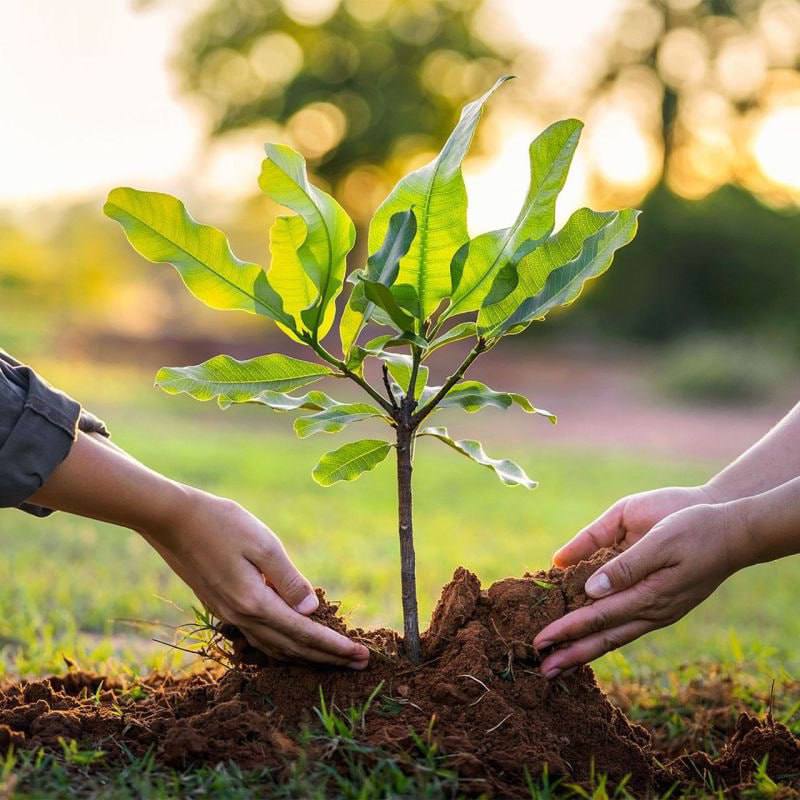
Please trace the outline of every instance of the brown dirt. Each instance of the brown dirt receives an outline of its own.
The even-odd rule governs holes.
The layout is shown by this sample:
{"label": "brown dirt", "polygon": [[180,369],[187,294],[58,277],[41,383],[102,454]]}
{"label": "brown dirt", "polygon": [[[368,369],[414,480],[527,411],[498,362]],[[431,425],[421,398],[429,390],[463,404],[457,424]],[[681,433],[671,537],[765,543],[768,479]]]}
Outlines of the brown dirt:
{"label": "brown dirt", "polygon": [[784,727],[743,717],[730,741],[715,760],[704,754],[684,755],[665,767],[646,729],[629,721],[598,687],[588,666],[550,683],[538,673],[539,655],[532,646],[533,637],[550,621],[587,602],[582,585],[610,552],[599,558],[570,568],[505,579],[482,591],[477,577],[460,567],[444,590],[423,641],[424,664],[414,667],[402,656],[402,641],[391,631],[348,630],[334,605],[322,601],[318,619],[365,642],[373,651],[370,668],[360,673],[273,662],[255,653],[230,630],[240,667],[230,670],[214,669],[188,676],[152,675],[139,684],[146,696],[134,701],[124,681],[75,671],[61,677],[10,684],[0,690],[0,746],[59,748],[59,736],[108,751],[110,759],[123,747],[138,755],[153,747],[160,762],[176,766],[232,760],[244,767],[284,766],[299,754],[295,738],[302,726],[315,724],[321,689],[327,704],[342,709],[361,704],[379,687],[372,705],[359,724],[359,739],[403,757],[416,751],[412,730],[433,741],[463,779],[463,792],[508,797],[525,796],[525,769],[535,776],[546,764],[551,774],[586,783],[593,772],[607,774],[612,783],[629,775],[628,789],[637,797],[681,779],[693,784],[704,770],[733,785],[749,779],[754,753],[769,752],[771,766],[798,763],[798,743]]}

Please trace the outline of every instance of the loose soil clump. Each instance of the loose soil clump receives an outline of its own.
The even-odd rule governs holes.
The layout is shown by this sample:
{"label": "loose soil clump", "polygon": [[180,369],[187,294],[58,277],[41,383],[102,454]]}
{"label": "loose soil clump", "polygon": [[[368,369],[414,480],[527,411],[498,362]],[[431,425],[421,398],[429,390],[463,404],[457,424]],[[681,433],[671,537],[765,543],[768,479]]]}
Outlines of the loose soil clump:
{"label": "loose soil clump", "polygon": [[124,748],[137,755],[153,749],[159,762],[178,767],[231,760],[244,768],[270,766],[284,768],[300,754],[296,736],[303,727],[319,724],[314,709],[321,704],[343,710],[371,703],[357,722],[357,739],[398,756],[401,762],[418,752],[420,738],[448,756],[446,765],[462,776],[462,792],[508,797],[526,796],[526,773],[535,776],[547,765],[550,775],[585,783],[598,773],[607,775],[612,785],[626,777],[628,790],[638,797],[667,788],[677,780],[692,783],[704,770],[734,785],[747,780],[754,753],[770,752],[770,764],[800,762],[799,744],[785,727],[745,718],[717,760],[701,754],[682,756],[664,766],[646,729],[629,721],[598,687],[588,666],[548,683],[539,673],[540,654],[532,647],[533,638],[547,623],[588,602],[583,590],[586,579],[614,553],[609,551],[576,566],[501,580],[483,591],[476,576],[460,567],[444,590],[423,640],[424,663],[415,666],[404,658],[401,639],[392,631],[350,630],[322,594],[317,619],[364,642],[372,651],[370,667],[362,673],[274,662],[250,648],[235,629],[228,628],[238,666],[184,676],[154,675],[140,682],[135,702],[121,680],[77,672],[41,681],[23,681],[0,690],[0,748],[59,748],[60,737],[107,751],[111,759]]}

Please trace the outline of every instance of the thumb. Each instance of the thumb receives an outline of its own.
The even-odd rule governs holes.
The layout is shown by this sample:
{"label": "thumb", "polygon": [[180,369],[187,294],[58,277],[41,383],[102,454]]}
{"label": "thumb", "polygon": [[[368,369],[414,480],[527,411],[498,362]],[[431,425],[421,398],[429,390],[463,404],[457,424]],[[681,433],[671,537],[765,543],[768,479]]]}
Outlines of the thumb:
{"label": "thumb", "polygon": [[622,519],[622,513],[624,506],[624,499],[615,503],[595,520],[580,531],[553,555],[553,563],[559,567],[565,567],[589,558],[599,549],[611,546],[621,537]]}
{"label": "thumb", "polygon": [[264,575],[267,581],[290,607],[299,613],[308,616],[318,609],[319,601],[312,585],[300,572],[294,564],[282,545],[278,542],[271,548],[269,553],[253,560],[256,566]]}
{"label": "thumb", "polygon": [[664,564],[664,548],[658,547],[654,538],[651,543],[646,536],[606,564],[589,577],[584,588],[585,593],[592,599],[598,599],[631,587]]}

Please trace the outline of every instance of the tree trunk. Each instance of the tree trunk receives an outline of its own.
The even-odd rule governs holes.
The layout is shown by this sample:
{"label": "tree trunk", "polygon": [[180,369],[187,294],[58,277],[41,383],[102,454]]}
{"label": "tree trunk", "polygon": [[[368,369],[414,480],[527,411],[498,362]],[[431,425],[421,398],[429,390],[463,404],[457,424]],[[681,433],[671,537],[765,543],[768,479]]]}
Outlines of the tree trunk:
{"label": "tree trunk", "polygon": [[397,430],[397,471],[399,534],[401,561],[401,585],[404,628],[404,641],[406,653],[412,663],[419,663],[421,659],[421,649],[418,618],[415,566],[415,556],[413,536],[412,481],[412,430],[401,424]]}

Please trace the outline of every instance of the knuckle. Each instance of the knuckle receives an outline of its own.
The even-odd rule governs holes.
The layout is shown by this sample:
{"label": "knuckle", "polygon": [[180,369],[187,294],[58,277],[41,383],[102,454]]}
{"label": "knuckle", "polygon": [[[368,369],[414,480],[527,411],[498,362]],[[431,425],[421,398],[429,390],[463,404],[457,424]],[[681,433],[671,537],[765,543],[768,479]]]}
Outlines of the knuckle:
{"label": "knuckle", "polygon": [[589,632],[594,633],[605,630],[609,626],[610,620],[608,611],[605,608],[601,607],[599,608],[593,609],[593,613],[588,622]]}
{"label": "knuckle", "polygon": [[605,634],[602,639],[602,644],[604,652],[608,652],[619,648],[625,643],[624,638],[621,634],[612,631]]}
{"label": "knuckle", "polygon": [[623,586],[631,586],[634,582],[634,572],[629,559],[623,558],[619,558],[610,570],[612,583]]}
{"label": "knuckle", "polygon": [[257,598],[251,595],[247,595],[235,599],[232,604],[232,609],[236,617],[241,618],[248,618],[261,616],[263,611],[263,603]]}

